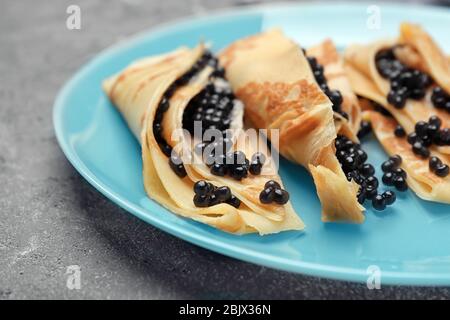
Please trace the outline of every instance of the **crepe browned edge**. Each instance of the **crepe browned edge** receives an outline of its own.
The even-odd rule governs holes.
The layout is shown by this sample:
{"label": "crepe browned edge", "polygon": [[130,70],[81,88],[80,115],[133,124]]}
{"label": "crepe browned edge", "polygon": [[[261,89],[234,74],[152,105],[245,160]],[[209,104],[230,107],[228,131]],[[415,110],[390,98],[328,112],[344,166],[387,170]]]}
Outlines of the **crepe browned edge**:
{"label": "crepe browned edge", "polygon": [[[398,123],[395,119],[384,116],[380,113],[373,111],[365,111],[362,117],[372,123],[372,128],[378,140],[389,155],[400,155],[402,159],[401,167],[407,172],[407,182],[409,187],[421,198],[425,200],[446,203],[450,203],[450,174],[445,177],[439,177],[429,170],[428,159],[424,159],[414,154],[409,143],[407,142],[406,137],[398,137],[394,134],[394,130]],[[433,155],[443,156],[432,152]],[[442,160],[449,161],[448,157]]]}
{"label": "crepe browned edge", "polygon": [[[193,205],[193,181],[197,181],[201,176],[201,171],[193,165],[186,165],[188,177],[181,179],[170,169],[167,158],[161,151],[154,138],[152,128],[155,111],[160,99],[169,86],[180,76],[188,70],[203,52],[203,45],[193,50],[181,49],[173,53],[159,57],[151,58],[135,63],[121,73],[105,81],[104,88],[110,98],[125,118],[131,128],[135,128],[139,135],[142,148],[144,184],[147,194],[161,204],[177,214],[211,225],[224,231],[238,234],[258,231],[261,235],[286,230],[302,230],[304,226],[290,203],[273,209],[271,204],[257,210],[268,214],[266,216],[257,214],[246,205],[247,200],[242,196],[243,205],[238,210],[227,204],[222,204],[206,208],[198,208]],[[166,117],[178,118],[177,126],[182,127],[182,112],[191,98],[197,94],[208,82],[208,77],[212,69],[202,71],[194,81],[185,87],[178,89],[170,100],[171,107],[165,116],[163,122],[167,128],[174,124],[166,121]],[[228,185],[235,194],[237,189],[232,186],[239,183],[232,181],[225,183],[219,184],[214,176],[208,175],[208,181],[216,185]],[[171,129],[166,128],[163,133],[167,141],[172,142],[167,134]],[[281,182],[279,176],[274,174],[273,179]]]}
{"label": "crepe browned edge", "polygon": [[271,30],[235,42],[223,51],[219,58],[226,71],[226,75],[232,86],[237,97],[245,103],[245,116],[248,123],[256,128],[279,129],[279,152],[288,159],[301,164],[309,170],[313,176],[322,206],[322,221],[340,221],[361,223],[364,219],[362,212],[364,208],[358,203],[356,195],[359,187],[354,181],[348,182],[335,155],[334,141],[336,137],[336,129],[334,125],[331,103],[316,82],[308,63],[299,46],[287,38],[278,30]]}
{"label": "crepe browned edge", "polygon": [[344,67],[343,59],[340,55],[331,39],[327,39],[319,44],[308,48],[307,55],[316,58],[319,64],[321,64],[324,68],[324,74],[327,80],[328,87],[335,90],[339,90],[343,97],[342,110],[349,115],[349,121],[335,112],[335,125],[338,133],[346,136],[355,141],[358,141],[357,134],[359,130],[361,118],[361,113],[358,99],[353,91],[350,83],[347,77]]}

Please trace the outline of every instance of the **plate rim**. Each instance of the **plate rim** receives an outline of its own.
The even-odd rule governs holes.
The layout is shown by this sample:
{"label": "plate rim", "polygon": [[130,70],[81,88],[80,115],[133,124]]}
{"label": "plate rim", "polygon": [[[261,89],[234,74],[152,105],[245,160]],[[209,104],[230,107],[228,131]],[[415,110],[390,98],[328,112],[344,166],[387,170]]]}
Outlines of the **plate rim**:
{"label": "plate rim", "polygon": [[[261,14],[270,9],[280,9],[292,7],[315,7],[332,6],[339,7],[346,6],[359,8],[373,4],[368,2],[343,2],[335,3],[327,1],[318,3],[309,2],[305,3],[269,3],[236,7],[230,7],[207,11],[186,16],[168,21],[130,35],[120,42],[114,43],[99,52],[92,58],[85,62],[65,82],[59,91],[54,102],[52,115],[55,134],[58,143],[65,156],[78,173],[96,189],[113,202],[128,212],[159,229],[185,241],[220,254],[250,263],[261,265],[275,269],[309,276],[360,283],[366,282],[368,274],[357,268],[336,266],[319,263],[306,262],[301,260],[295,261],[262,253],[252,250],[242,248],[196,233],[152,215],[152,210],[139,207],[124,197],[110,189],[107,185],[101,182],[92,171],[88,168],[65,138],[62,116],[69,94],[90,69],[111,54],[141,41],[154,34],[180,28],[183,24],[202,23],[229,16],[241,16],[252,13]],[[432,274],[424,272],[410,272],[382,271],[382,285],[443,286],[450,286],[450,273],[444,273]],[[396,2],[383,2],[379,4],[389,8],[388,10],[399,9],[423,9],[429,11],[435,11],[450,10],[441,6],[417,4],[409,4],[407,8],[403,4]]]}

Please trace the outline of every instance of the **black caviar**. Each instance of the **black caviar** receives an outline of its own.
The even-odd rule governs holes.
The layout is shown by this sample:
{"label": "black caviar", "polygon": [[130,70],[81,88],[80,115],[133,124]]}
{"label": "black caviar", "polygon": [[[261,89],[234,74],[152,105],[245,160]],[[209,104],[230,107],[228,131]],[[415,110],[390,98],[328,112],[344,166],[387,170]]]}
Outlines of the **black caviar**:
{"label": "black caviar", "polygon": [[370,133],[371,131],[371,124],[369,121],[363,120],[360,123],[360,128],[357,134],[358,138],[360,139],[364,137]]}
{"label": "black caviar", "polygon": [[414,132],[410,133],[407,138],[408,143],[412,145],[412,151],[417,155],[423,158],[428,158],[430,155],[429,147],[434,144],[434,145],[441,146],[450,145],[450,133],[449,128],[441,129],[442,120],[436,116],[431,116],[428,121],[418,121],[415,125]]}
{"label": "black caviar", "polygon": [[375,63],[378,71],[382,77],[388,79],[390,83],[390,90],[387,97],[388,102],[396,108],[400,109],[404,107],[407,99],[419,100],[425,97],[427,87],[429,87],[432,83],[432,79],[426,74],[418,70],[408,67],[399,61],[395,56],[393,47],[381,50],[376,54]]}
{"label": "black caviar", "polygon": [[396,199],[396,193],[390,190],[386,190],[382,195],[383,198],[385,199],[386,205],[390,205],[394,203]]}
{"label": "black caviar", "polygon": [[402,126],[401,125],[397,125],[395,129],[394,128],[394,132],[395,136],[401,138],[406,136],[406,132]]}
{"label": "black caviar", "polygon": [[402,162],[402,158],[398,154],[393,156],[389,157],[389,159],[384,162],[381,167],[384,173],[382,178],[383,184],[390,186],[394,186],[400,191],[405,191],[408,187],[406,182],[407,174],[400,166]]}
{"label": "black caviar", "polygon": [[270,180],[266,182],[266,183],[263,190],[260,193],[259,198],[261,203],[265,204],[269,204],[273,202],[277,204],[282,205],[286,204],[289,200],[289,194],[286,190],[282,189],[279,183],[273,180]]}
{"label": "black caviar", "polygon": [[450,113],[450,94],[446,92],[445,92],[443,88],[437,86],[433,88],[432,94],[431,96],[431,100],[433,104],[436,108],[444,110]]}
{"label": "black caviar", "polygon": [[201,134],[203,135],[207,129],[216,129],[224,133],[230,126],[232,120],[231,117],[233,109],[236,103],[240,103],[234,95],[230,87],[226,83],[222,78],[221,80],[212,81],[190,101],[183,115],[183,128],[188,130],[193,136],[195,122],[200,122],[202,130]]}
{"label": "black caviar", "polygon": [[181,159],[178,154],[174,153],[176,152],[171,152],[171,154],[169,158],[169,164],[171,168],[180,178],[184,178],[187,174],[187,173]]}
{"label": "black caviar", "polygon": [[386,207],[386,199],[381,195],[383,194],[377,194],[372,200],[372,204],[373,208],[379,211],[384,210]]}
{"label": "black caviar", "polygon": [[[237,180],[245,179],[249,174],[258,175],[261,173],[263,165],[265,161],[265,156],[260,153],[253,155],[250,161],[242,151],[232,151],[233,142],[228,133],[232,120],[232,113],[236,105],[242,103],[235,96],[232,91],[230,86],[224,78],[225,72],[223,68],[219,66],[217,60],[211,56],[208,63],[216,68],[212,74],[210,79],[210,83],[191,100],[184,112],[183,117],[183,128],[188,130],[192,136],[197,135],[196,138],[202,140],[193,148],[197,154],[202,156],[203,160],[210,168],[211,173],[218,176],[229,176]],[[209,138],[205,131],[214,129],[219,131],[210,131],[207,133],[214,133],[215,137]],[[196,132],[195,128],[197,124],[201,124],[201,132]],[[197,136],[201,133],[201,137]]]}
{"label": "black caviar", "polygon": [[320,64],[318,62],[316,58],[307,56],[307,59],[312,71],[316,81],[320,87],[322,91],[326,94],[332,103],[332,107],[333,111],[339,114],[343,117],[348,120],[350,116],[346,112],[342,110],[343,97],[340,91],[331,89],[328,87],[327,80],[324,74],[324,67]]}
{"label": "black caviar", "polygon": [[222,203],[226,203],[231,205],[236,208],[239,208],[241,201],[236,197],[232,194],[230,188],[227,186],[216,187],[211,183],[209,183],[204,180],[198,180],[194,185],[193,189],[195,194],[193,200],[195,206],[200,207],[208,207],[216,205]]}
{"label": "black caviar", "polygon": [[407,179],[402,176],[394,176],[393,184],[398,191],[405,191],[409,188],[408,187],[406,180]]}
{"label": "black caviar", "polygon": [[172,155],[172,148],[162,136],[163,128],[161,123],[165,112],[169,109],[170,105],[169,101],[177,89],[179,87],[187,84],[190,80],[193,77],[207,65],[213,65],[217,67],[217,60],[207,49],[200,58],[195,62],[193,66],[166,89],[157,107],[153,124],[153,134],[162,152],[169,157],[169,164],[172,169],[178,176],[182,178],[186,176],[186,172],[183,164],[178,155]]}
{"label": "black caviar", "polygon": [[368,158],[366,152],[362,150],[360,144],[354,142],[342,135],[339,135],[335,141],[336,155],[346,176],[348,181],[354,180],[360,187],[357,194],[357,201],[362,204],[367,199],[372,201],[372,205],[379,210],[383,207],[381,203],[378,199],[378,189],[379,183],[378,179],[374,176],[375,172],[375,168],[370,163],[366,163]]}
{"label": "black caviar", "polygon": [[449,166],[445,164],[439,164],[434,171],[435,174],[440,177],[446,177],[449,173]]}
{"label": "black caviar", "polygon": [[430,170],[438,176],[441,177],[446,177],[449,173],[449,166],[443,163],[442,160],[435,156],[431,156],[429,160],[429,166]]}

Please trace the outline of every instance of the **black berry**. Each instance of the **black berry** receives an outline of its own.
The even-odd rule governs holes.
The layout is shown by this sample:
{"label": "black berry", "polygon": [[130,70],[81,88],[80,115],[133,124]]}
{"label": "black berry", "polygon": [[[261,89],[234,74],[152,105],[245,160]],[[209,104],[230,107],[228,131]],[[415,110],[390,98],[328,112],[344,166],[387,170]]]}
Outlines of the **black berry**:
{"label": "black berry", "polygon": [[227,186],[221,186],[223,187],[218,187],[214,192],[214,194],[220,202],[224,202],[228,201],[231,197],[231,191],[229,187]]}
{"label": "black berry", "polygon": [[415,131],[419,137],[422,137],[426,135],[427,133],[427,128],[428,124],[424,121],[418,121],[415,125]]}
{"label": "black berry", "polygon": [[275,189],[273,192],[273,201],[278,204],[282,205],[286,204],[289,200],[289,193],[286,191],[282,189]]}
{"label": "black berry", "polygon": [[204,180],[198,180],[194,185],[194,190],[195,194],[200,195],[206,195],[211,193],[212,192],[211,185]]}
{"label": "black berry", "polygon": [[390,205],[394,203],[396,199],[396,195],[393,191],[387,190],[389,191],[385,191],[382,195],[383,198],[385,199],[386,205]]}
{"label": "black berry", "polygon": [[240,208],[239,207],[241,203],[240,198],[239,200],[236,196],[232,195],[231,196],[226,202],[227,203],[236,208]]}
{"label": "black berry", "polygon": [[193,199],[194,205],[197,207],[208,207],[209,205],[209,196],[207,195],[202,195],[196,194]]}
{"label": "black berry", "polygon": [[253,154],[252,159],[251,157],[252,162],[259,162],[260,164],[264,164],[266,160],[266,156],[262,153],[260,152],[256,152],[258,153]]}
{"label": "black berry", "polygon": [[362,138],[371,132],[371,126],[370,122],[363,120],[360,124],[360,128],[357,135],[360,140]]}
{"label": "black berry", "polygon": [[366,192],[365,188],[361,187],[360,187],[357,194],[357,201],[361,204],[363,204],[366,198]]}
{"label": "black berry", "polygon": [[417,133],[413,132],[409,134],[407,138],[408,143],[412,145],[413,144],[417,141],[418,137]]}
{"label": "black berry", "polygon": [[218,176],[225,176],[225,175],[227,172],[227,168],[226,164],[215,163],[211,166],[210,170],[211,174]]}
{"label": "black berry", "polygon": [[274,199],[274,190],[279,190],[281,189],[266,188],[262,190],[259,196],[260,202],[264,204],[267,204],[271,203]]}
{"label": "black berry", "polygon": [[386,201],[384,197],[381,195],[379,194],[372,198],[372,204],[373,208],[379,211],[381,211],[385,209],[386,207]]}
{"label": "black berry", "polygon": [[377,188],[373,188],[372,186],[367,186],[366,189],[366,198],[370,200],[377,195]]}
{"label": "black berry", "polygon": [[181,178],[184,178],[187,174],[187,173],[183,164],[184,163],[179,163],[177,164],[175,160],[174,162],[174,157],[170,157],[172,158],[169,158],[169,164],[171,168],[175,173],[175,174]]}
{"label": "black berry", "polygon": [[427,158],[430,154],[430,151],[424,146],[422,142],[418,141],[417,141],[413,144],[413,148],[412,149],[415,154],[418,155],[423,158]]}
{"label": "black berry", "polygon": [[436,168],[434,172],[437,176],[442,177],[446,177],[449,173],[449,166],[445,164],[439,164]]}
{"label": "black berry", "polygon": [[387,172],[391,171],[396,167],[395,163],[391,160],[386,160],[388,161],[383,162],[381,167],[383,172]]}
{"label": "black berry", "polygon": [[405,177],[400,176],[395,176],[393,182],[394,185],[397,190],[402,191],[406,191],[408,188]]}
{"label": "black berry", "polygon": [[366,178],[364,182],[365,186],[367,187],[369,186],[376,189],[378,187],[379,183],[377,178],[373,176],[370,176]]}
{"label": "black berry", "polygon": [[273,180],[270,180],[266,182],[264,188],[269,188],[280,189],[281,187],[279,183]]}
{"label": "black berry", "polygon": [[395,136],[399,137],[401,138],[406,136],[406,132],[401,125],[397,125],[394,131]]}
{"label": "black berry", "polygon": [[243,179],[243,178],[247,177],[247,170],[244,166],[240,165],[242,166],[237,166],[231,169],[231,175],[234,179],[239,180]]}
{"label": "black berry", "polygon": [[394,163],[394,167],[397,167],[401,165],[402,161],[402,159],[400,155],[396,154],[397,155],[394,155],[390,157],[389,156],[389,160],[393,162]]}
{"label": "black berry", "polygon": [[375,169],[373,165],[367,163],[363,165],[360,171],[363,175],[367,177],[369,176],[373,176],[375,172]]}
{"label": "black berry", "polygon": [[388,186],[392,186],[393,185],[394,175],[392,172],[387,172],[383,174],[382,179],[383,183]]}
{"label": "black berry", "polygon": [[249,171],[252,175],[259,175],[261,172],[262,166],[260,162],[256,161],[252,161],[250,164]]}
{"label": "black berry", "polygon": [[438,166],[442,164],[442,162],[438,157],[434,156],[431,156],[429,160],[429,166],[430,170],[434,172]]}

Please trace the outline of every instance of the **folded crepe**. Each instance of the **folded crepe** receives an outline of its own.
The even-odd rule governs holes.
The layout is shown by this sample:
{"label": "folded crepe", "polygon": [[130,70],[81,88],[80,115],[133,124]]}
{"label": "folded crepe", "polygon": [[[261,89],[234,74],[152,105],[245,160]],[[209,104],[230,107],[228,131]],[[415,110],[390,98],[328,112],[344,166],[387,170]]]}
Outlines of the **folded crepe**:
{"label": "folded crepe", "polygon": [[[396,108],[387,101],[387,96],[390,90],[390,83],[378,71],[376,65],[376,54],[384,49],[393,48],[396,58],[408,67],[416,69],[429,75],[435,82],[439,86],[448,93],[450,92],[450,62],[429,35],[417,25],[407,23],[403,23],[400,28],[400,35],[398,39],[381,40],[365,45],[351,45],[345,51],[345,68],[352,87],[356,94],[376,102],[389,111],[407,132],[412,132],[416,123],[421,120],[425,121],[435,114],[442,120],[442,127],[450,127],[450,115],[445,110],[433,107],[430,97],[434,84],[429,87],[424,98],[419,100],[407,99],[405,108]],[[450,146],[439,146],[440,151],[446,154],[450,154]]]}
{"label": "folded crepe", "polygon": [[[139,141],[142,149],[144,187],[148,196],[175,213],[212,226],[224,231],[237,234],[256,232],[263,234],[275,233],[286,230],[301,230],[304,226],[289,201],[285,205],[263,204],[259,202],[259,194],[268,180],[274,180],[283,185],[271,161],[264,162],[264,175],[250,175],[239,181],[226,176],[211,175],[210,168],[203,162],[200,154],[200,161],[188,161],[184,159],[198,160],[199,154],[186,152],[186,146],[191,148],[201,142],[201,137],[195,137],[185,130],[178,137],[172,134],[183,128],[185,112],[196,97],[208,87],[220,85],[224,88],[225,81],[219,76],[214,76],[220,68],[206,58],[211,56],[202,44],[193,49],[181,48],[170,53],[143,59],[133,63],[117,74],[105,80],[103,86],[105,92],[126,121],[130,129]],[[196,206],[193,201],[194,195],[193,184],[202,179],[217,187],[228,186],[234,196],[238,198],[238,204],[225,202],[206,207]],[[232,110],[229,129],[235,129],[234,144],[247,137],[242,130],[242,105],[236,101]],[[256,150],[255,144],[246,144],[242,151],[247,155],[252,155]],[[172,161],[174,154],[183,157],[183,164],[176,166]],[[160,112],[160,108],[164,108],[165,112]]]}
{"label": "folded crepe", "polygon": [[[398,153],[404,156],[404,166],[410,177],[408,183],[416,194],[424,199],[448,203],[450,194],[448,182],[449,177],[439,177],[430,172],[427,160],[423,160],[411,152],[411,147],[405,138],[392,137],[395,124],[400,124],[408,134],[414,132],[416,123],[420,121],[426,121],[433,116],[439,117],[441,123],[441,129],[450,127],[450,113],[442,108],[438,108],[434,106],[432,95],[435,88],[440,87],[446,94],[450,93],[450,61],[433,40],[420,26],[403,22],[400,28],[400,36],[396,39],[381,40],[365,45],[353,45],[348,47],[345,52],[345,68],[352,87],[357,95],[372,102],[388,111],[396,120],[369,111],[367,118],[372,121],[372,126],[381,143],[389,154]],[[403,65],[411,70],[418,70],[429,79],[425,85],[424,92],[414,99],[408,96],[403,107],[396,107],[388,101],[388,96],[392,88],[392,80],[380,73],[376,64],[377,56],[384,51],[391,50],[395,58]],[[431,156],[437,156],[445,164],[450,164],[450,145],[441,142],[432,144],[429,148]],[[373,109],[365,102],[365,109]]]}
{"label": "folded crepe", "polygon": [[400,155],[402,159],[401,167],[407,172],[408,178],[408,185],[421,199],[446,203],[450,203],[450,174],[445,177],[440,177],[436,175],[429,170],[429,165],[428,160],[418,157],[412,152],[411,147],[405,138],[397,137],[394,133],[394,129],[399,123],[391,117],[387,117],[378,112],[372,111],[364,111],[364,118],[370,121],[375,135],[389,155]]}
{"label": "folded crepe", "polygon": [[316,58],[319,64],[323,66],[325,75],[329,88],[337,90],[342,94],[343,101],[341,107],[344,112],[348,115],[349,119],[347,120],[338,113],[335,113],[335,124],[337,132],[346,136],[355,141],[359,140],[356,136],[360,128],[361,114],[358,99],[353,90],[345,72],[343,59],[337,50],[332,40],[328,39],[321,43],[312,47],[309,47],[306,52],[307,56]]}
{"label": "folded crepe", "polygon": [[271,30],[235,42],[223,51],[219,58],[226,71],[226,75],[236,95],[245,105],[245,116],[248,124],[256,128],[279,129],[279,151],[286,158],[302,165],[310,171],[313,177],[322,206],[322,221],[341,221],[361,223],[364,219],[362,212],[365,208],[357,202],[357,194],[359,187],[354,181],[348,181],[336,157],[334,142],[337,135],[331,102],[318,85],[307,61],[300,47],[277,30]]}

